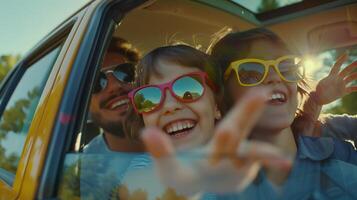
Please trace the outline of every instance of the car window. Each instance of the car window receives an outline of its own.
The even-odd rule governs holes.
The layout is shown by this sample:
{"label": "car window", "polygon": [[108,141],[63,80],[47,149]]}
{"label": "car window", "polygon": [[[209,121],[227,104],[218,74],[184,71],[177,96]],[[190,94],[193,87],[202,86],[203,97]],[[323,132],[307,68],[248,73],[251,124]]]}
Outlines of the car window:
{"label": "car window", "polygon": [[[107,28],[114,31],[100,50],[104,52],[98,61],[96,77],[92,77],[91,94],[81,128],[71,142],[71,149],[66,153],[61,171],[58,192],[59,198],[66,199],[167,199],[331,199],[340,197],[351,198],[351,183],[343,175],[357,171],[354,147],[344,141],[357,141],[354,131],[356,127],[357,116],[335,116],[318,121],[319,113],[315,116],[303,115],[318,110],[322,105],[313,104],[313,109],[303,107],[303,101],[317,103],[315,82],[326,76],[340,55],[347,51],[350,56],[344,63],[342,69],[357,59],[356,52],[355,23],[338,23],[327,19],[329,15],[340,17],[341,21],[348,21],[352,10],[356,10],[356,5],[346,5],[336,0],[331,4],[320,2],[310,5],[304,1],[279,2],[283,4],[253,2],[248,6],[238,1],[222,1],[218,3],[211,1],[169,1],[159,0],[150,2],[127,13],[123,19],[114,26]],[[179,140],[200,128],[213,127],[227,116],[226,106],[233,109],[234,101],[250,89],[252,81],[254,86],[268,85],[272,87],[266,111],[262,120],[252,132],[272,135],[248,135],[243,147],[261,147],[264,151],[252,151],[252,157],[240,157],[240,146],[233,152],[222,152],[222,166],[210,160],[211,141],[187,150],[178,149],[173,155],[163,156],[160,168],[144,146],[137,145],[145,124],[159,126],[162,134]],[[169,62],[157,62],[141,59],[153,50],[167,45],[188,45],[213,57],[217,68],[224,65],[232,71],[207,71],[213,80],[214,75],[220,76],[224,88],[228,82],[233,85],[222,90],[224,97],[212,87],[213,93],[207,92],[212,80],[199,82],[200,78],[173,76],[179,70]],[[206,115],[202,107],[187,106],[186,116],[172,117],[162,124],[160,117],[148,118],[158,113],[166,101],[174,100],[178,105],[195,104],[195,100],[202,98],[206,93],[213,94],[217,109]],[[212,48],[218,40],[232,32],[245,33],[263,27],[268,34],[267,38],[280,38],[273,42],[249,44],[252,37],[246,37],[245,42],[226,40],[228,48],[221,48],[222,53],[216,55]],[[356,115],[356,92],[323,107],[323,113]],[[129,76],[127,65],[141,66],[150,63],[164,72],[151,79],[142,75],[157,70],[136,71],[136,84],[126,84]],[[270,145],[278,148],[284,161],[271,157],[262,161],[256,153],[278,151]],[[311,127],[304,129],[308,134],[294,129],[294,125],[299,126],[300,119]],[[257,13],[251,12],[243,7],[265,7]],[[199,126],[200,120],[212,115],[209,122]],[[334,85],[329,84],[323,91],[332,92]],[[272,72],[277,80],[266,83]],[[304,72],[299,72],[301,66],[297,62],[304,60]],[[188,80],[196,85],[187,92]],[[346,39],[334,37],[336,33],[345,35]],[[187,56],[170,62],[179,62],[186,58],[195,59]],[[158,141],[157,149],[167,147]],[[172,80],[159,81],[167,76],[171,76]],[[230,139],[236,140],[239,136],[224,140],[230,145]],[[188,139],[180,145],[186,145],[192,141]],[[234,52],[224,52],[231,49],[234,41]],[[276,137],[275,130],[279,130],[280,137]],[[246,112],[244,118],[255,112]],[[151,87],[144,87],[149,83],[153,82]],[[265,129],[261,129],[260,124],[266,125]],[[222,75],[231,72],[227,78]],[[241,83],[246,75],[246,83]],[[308,27],[305,21],[311,21]],[[168,52],[167,57],[174,55]],[[173,110],[178,112],[182,107]],[[317,122],[311,124],[313,118]],[[293,163],[293,168],[287,167]]]}
{"label": "car window", "polygon": [[16,172],[26,139],[28,132],[30,126],[42,92],[54,63],[62,46],[59,46],[48,53],[31,65],[26,67],[21,77],[21,78],[13,92],[0,118],[0,178],[4,177],[1,175],[10,175],[14,176]]}

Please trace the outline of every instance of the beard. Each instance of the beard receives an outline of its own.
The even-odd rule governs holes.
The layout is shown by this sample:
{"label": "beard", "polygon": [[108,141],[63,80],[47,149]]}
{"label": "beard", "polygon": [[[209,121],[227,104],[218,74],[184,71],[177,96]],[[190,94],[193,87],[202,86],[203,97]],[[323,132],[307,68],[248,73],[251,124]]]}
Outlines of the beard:
{"label": "beard", "polygon": [[124,131],[123,120],[117,120],[107,119],[101,115],[97,113],[91,113],[91,116],[94,124],[103,129],[106,133],[114,135],[122,138],[126,138],[126,135]]}

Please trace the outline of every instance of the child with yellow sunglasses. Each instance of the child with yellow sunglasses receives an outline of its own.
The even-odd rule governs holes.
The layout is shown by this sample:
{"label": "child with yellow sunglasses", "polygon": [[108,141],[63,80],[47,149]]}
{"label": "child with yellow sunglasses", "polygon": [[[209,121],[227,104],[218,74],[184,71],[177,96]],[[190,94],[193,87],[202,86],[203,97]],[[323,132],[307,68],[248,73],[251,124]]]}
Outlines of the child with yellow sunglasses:
{"label": "child with yellow sunglasses", "polygon": [[[320,112],[321,106],[342,97],[342,96],[357,90],[356,86],[348,85],[357,78],[353,72],[356,68],[356,61],[340,72],[340,68],[347,56],[341,56],[333,67],[329,76],[318,83],[316,91],[308,93],[306,88],[307,84],[304,80],[304,67],[298,56],[291,51],[277,35],[263,28],[259,28],[243,32],[232,33],[223,37],[213,48],[211,52],[212,58],[218,63],[223,75],[221,79],[224,83],[226,104],[229,111],[233,102],[239,101],[244,94],[255,88],[264,88],[270,91],[270,96],[266,104],[265,110],[250,134],[250,139],[267,142],[281,149],[295,157],[293,166],[291,171],[286,173],[272,168],[265,168],[259,175],[258,180],[241,193],[236,195],[235,198],[250,199],[298,199],[315,198],[330,199],[343,198],[352,199],[357,198],[351,183],[357,179],[357,153],[351,144],[337,139],[324,137],[316,138],[306,136],[317,135],[338,137],[342,139],[355,139],[357,119],[351,116],[336,117],[316,128],[315,123]],[[302,112],[298,111],[298,95],[309,95]],[[329,87],[338,87],[333,89],[326,89]]]}

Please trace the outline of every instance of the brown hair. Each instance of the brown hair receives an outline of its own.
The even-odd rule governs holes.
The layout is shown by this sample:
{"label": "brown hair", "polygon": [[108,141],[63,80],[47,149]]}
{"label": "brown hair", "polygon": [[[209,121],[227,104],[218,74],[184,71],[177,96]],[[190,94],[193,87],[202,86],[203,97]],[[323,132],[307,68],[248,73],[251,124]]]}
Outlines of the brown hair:
{"label": "brown hair", "polygon": [[[226,69],[227,69],[231,62],[243,58],[245,58],[250,51],[251,45],[255,40],[259,39],[263,39],[268,40],[280,46],[290,52],[297,54],[296,52],[292,52],[283,41],[283,40],[270,30],[263,28],[257,28],[242,32],[229,33],[216,39],[217,42],[213,45],[211,45],[212,48],[207,50],[211,53],[211,57],[217,64],[220,70],[220,74],[223,75]],[[296,116],[291,126],[293,132],[295,136],[302,128],[304,124],[303,113],[302,109],[297,109]],[[310,88],[306,80],[301,80],[298,84],[298,92],[302,100],[308,96],[308,91]],[[225,102],[221,106],[223,113],[229,110],[233,104],[234,101],[231,99],[229,94],[225,93],[224,96]],[[221,81],[224,83],[223,76],[221,76]]]}
{"label": "brown hair", "polygon": [[107,52],[113,52],[123,56],[124,57],[130,62],[135,64],[139,62],[140,56],[140,55],[139,51],[135,48],[126,40],[122,38],[118,37],[113,37],[111,41],[107,50]]}
{"label": "brown hair", "polygon": [[[258,39],[263,39],[268,40],[280,46],[290,52],[297,54],[297,53],[291,51],[283,41],[276,34],[269,30],[264,28],[257,28],[242,32],[237,32],[229,33],[219,39],[220,40],[207,51],[211,52],[211,57],[219,67],[221,76],[232,62],[239,59],[246,58],[246,57],[250,51],[251,46],[254,41]],[[307,90],[310,88],[304,79],[298,83],[298,91],[302,98],[308,94]],[[228,98],[226,103],[228,109],[232,106],[232,102]],[[221,81],[224,82],[222,75],[221,77]]]}
{"label": "brown hair", "polygon": [[[215,96],[216,101],[218,106],[220,105],[222,95],[220,95],[222,90],[222,83],[220,80],[221,75],[218,73],[220,73],[214,62],[211,61],[208,55],[190,46],[186,45],[170,45],[168,46],[160,47],[153,50],[146,55],[139,63],[136,70],[137,77],[135,83],[135,87],[139,87],[148,84],[151,75],[164,76],[164,74],[160,74],[157,68],[159,64],[159,62],[163,60],[169,62],[179,64],[186,67],[192,67],[197,68],[207,73],[210,79],[214,83],[218,90]],[[136,114],[132,107],[129,112],[128,116],[124,124],[125,131],[129,137],[134,139],[138,138],[140,129],[144,127],[142,117]]]}

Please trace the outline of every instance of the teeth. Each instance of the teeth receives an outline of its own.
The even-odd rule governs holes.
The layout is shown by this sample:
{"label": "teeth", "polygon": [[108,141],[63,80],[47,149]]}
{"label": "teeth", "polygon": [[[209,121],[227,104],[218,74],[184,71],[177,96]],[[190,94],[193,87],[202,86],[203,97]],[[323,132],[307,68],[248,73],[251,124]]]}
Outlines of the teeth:
{"label": "teeth", "polygon": [[113,109],[120,106],[125,105],[123,104],[128,104],[129,103],[129,99],[123,99],[121,100],[120,100],[111,105],[111,109]]}
{"label": "teeth", "polygon": [[272,95],[270,99],[271,100],[285,100],[285,96],[281,93],[276,93],[272,94]]}
{"label": "teeth", "polygon": [[191,128],[195,126],[195,123],[191,121],[182,121],[174,123],[173,123],[169,125],[165,128],[165,130],[168,134],[179,131],[186,129]]}

